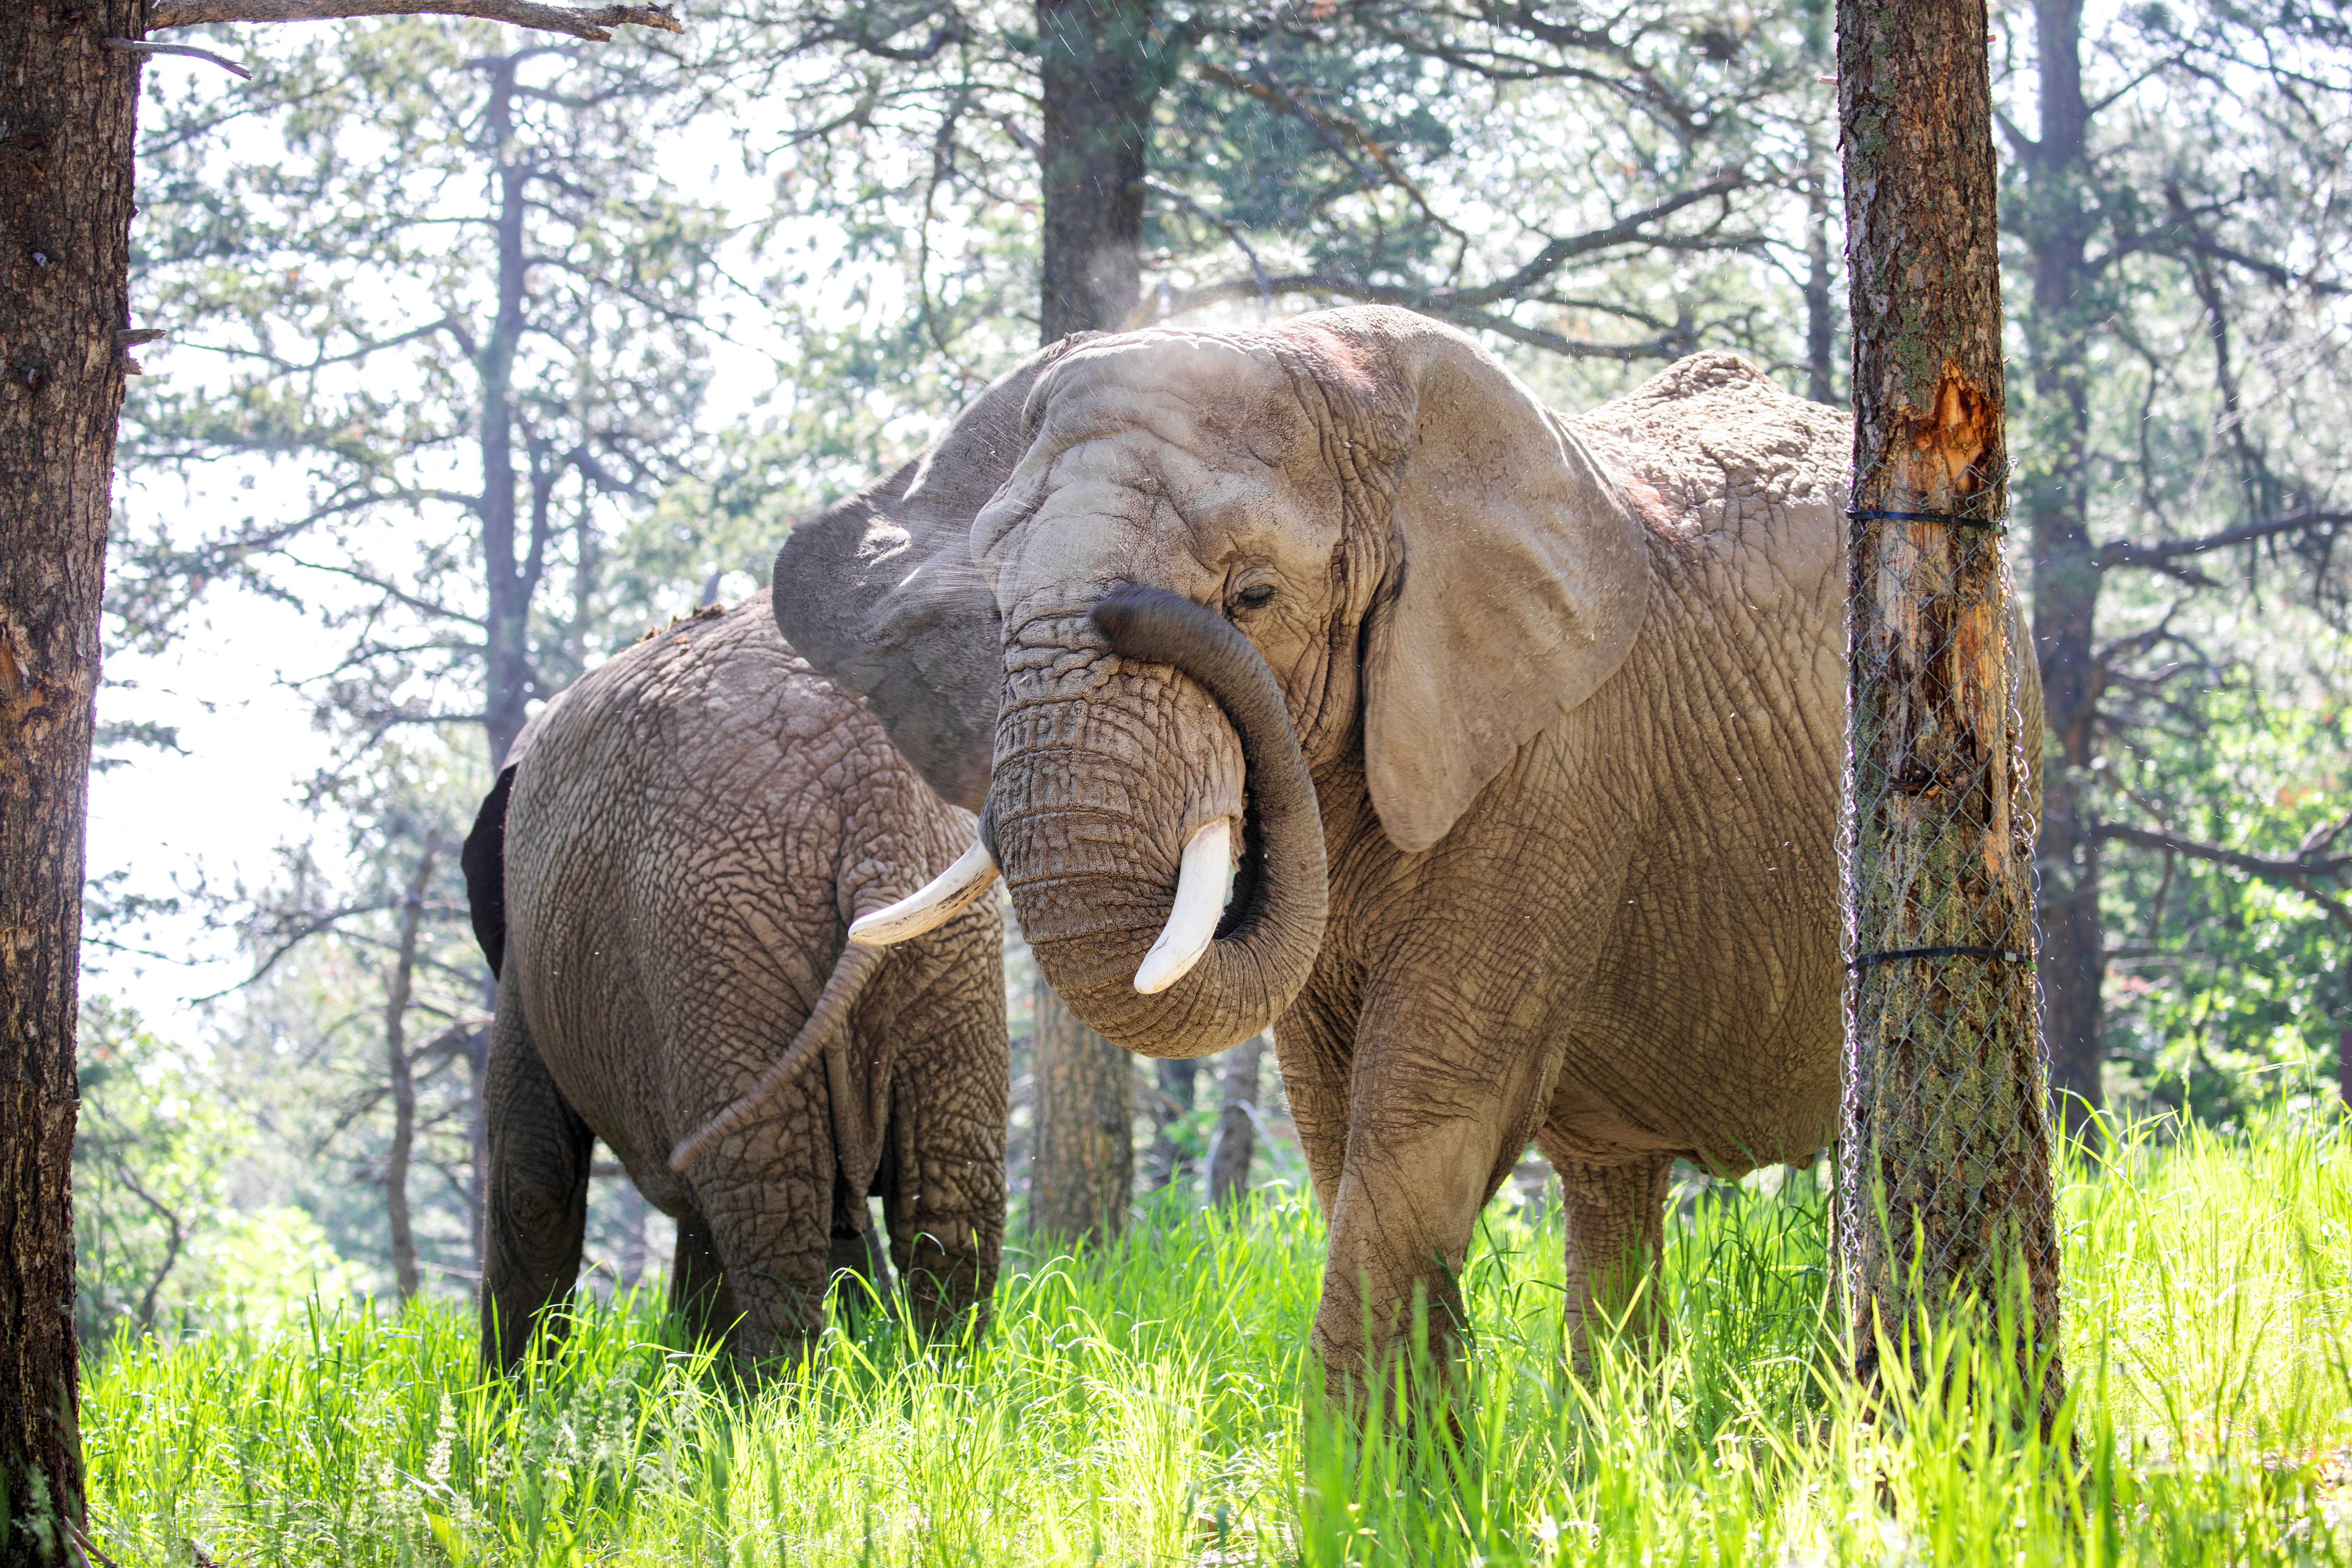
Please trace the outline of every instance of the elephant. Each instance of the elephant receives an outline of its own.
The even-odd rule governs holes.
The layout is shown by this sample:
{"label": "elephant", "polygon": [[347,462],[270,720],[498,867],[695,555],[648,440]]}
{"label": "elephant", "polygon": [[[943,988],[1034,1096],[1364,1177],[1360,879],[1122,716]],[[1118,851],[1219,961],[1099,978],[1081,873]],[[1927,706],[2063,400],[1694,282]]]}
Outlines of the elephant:
{"label": "elephant", "polygon": [[[484,1091],[488,1146],[480,1318],[484,1363],[511,1369],[540,1310],[572,1289],[581,1263],[592,1142],[603,1139],[648,1201],[678,1222],[670,1299],[697,1337],[724,1339],[734,1363],[750,1373],[803,1350],[818,1330],[829,1276],[846,1268],[886,1288],[894,1264],[917,1324],[935,1333],[985,1307],[1000,1264],[1009,1076],[1000,912],[988,902],[888,951],[845,943],[849,923],[924,885],[972,840],[972,816],[939,799],[861,704],[822,678],[782,642],[764,592],[728,611],[701,610],[621,652],[561,693],[529,721],[484,805],[462,855],[475,930],[499,984]],[[887,1263],[868,1231],[867,1195],[881,1195],[889,1237]]]}
{"label": "elephant", "polygon": [[[1424,1321],[1451,1363],[1467,1333],[1458,1283],[1477,1215],[1532,1140],[1559,1174],[1567,1225],[1565,1340],[1581,1360],[1599,1313],[1625,1310],[1662,1254],[1664,1204],[1677,1157],[1723,1176],[1813,1158],[1834,1131],[1841,1098],[1843,939],[1836,848],[1843,752],[1845,531],[1853,424],[1726,353],[1684,358],[1626,396],[1571,418],[1551,411],[1466,334],[1403,310],[1360,306],[1221,332],[1166,327],[1053,344],[988,389],[922,454],[871,493],[797,526],[778,554],[773,610],[814,666],[860,695],[942,796],[981,811],[977,842],[962,865],[852,941],[887,941],[1001,873],[1044,976],[1088,1026],[1144,1056],[1203,1056],[1271,1026],[1328,1246],[1311,1342],[1334,1394],[1385,1373]],[[2022,750],[2039,759],[2039,694],[2026,691]]]}

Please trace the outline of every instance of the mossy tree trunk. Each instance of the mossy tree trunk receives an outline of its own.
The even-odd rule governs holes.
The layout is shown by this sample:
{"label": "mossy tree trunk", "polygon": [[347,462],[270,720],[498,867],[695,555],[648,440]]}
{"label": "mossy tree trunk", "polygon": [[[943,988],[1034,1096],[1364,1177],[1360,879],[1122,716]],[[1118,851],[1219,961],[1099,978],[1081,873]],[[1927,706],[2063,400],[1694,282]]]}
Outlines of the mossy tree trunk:
{"label": "mossy tree trunk", "polygon": [[1849,984],[1844,1233],[1860,1375],[1875,1376],[1880,1342],[1898,1343],[1921,1316],[1970,1299],[1990,1307],[2015,1279],[2030,1289],[2035,1342],[2017,1349],[2043,1372],[2046,1409],[2057,1399],[2058,1276],[2048,1121],[2032,977],[2032,821],[2027,763],[2014,723],[2020,649],[2008,637],[2010,582],[2000,553],[2007,474],[1995,175],[1984,0],[1841,0],[1838,37],[1856,431],[1850,591],[1850,677],[1853,801],[1846,879],[1854,961]]}

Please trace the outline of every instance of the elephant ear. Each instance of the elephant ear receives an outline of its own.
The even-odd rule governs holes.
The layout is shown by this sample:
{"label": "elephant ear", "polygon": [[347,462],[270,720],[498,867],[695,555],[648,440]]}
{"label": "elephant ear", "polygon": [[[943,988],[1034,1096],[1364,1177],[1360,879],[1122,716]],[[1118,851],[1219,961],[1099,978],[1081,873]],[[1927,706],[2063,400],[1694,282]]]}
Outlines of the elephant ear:
{"label": "elephant ear", "polygon": [[897,470],[862,491],[795,525],[778,554],[772,583],[772,610],[786,642],[834,683],[866,701],[903,754],[944,800],[977,811],[987,795],[1003,675],[999,612],[971,555],[970,523],[1013,468],[1026,445],[1021,416],[1029,390],[1045,369],[1084,338],[1072,336],[1038,353],[982,393],[937,440]]}
{"label": "elephant ear", "polygon": [[1588,450],[1497,362],[1455,331],[1419,319],[1402,327],[1391,352],[1414,424],[1394,490],[1391,536],[1399,559],[1370,621],[1364,658],[1365,757],[1370,795],[1388,837],[1408,852],[1434,846],[1526,742],[1591,695],[1624,661],[1648,607],[1650,569],[1643,530]]}

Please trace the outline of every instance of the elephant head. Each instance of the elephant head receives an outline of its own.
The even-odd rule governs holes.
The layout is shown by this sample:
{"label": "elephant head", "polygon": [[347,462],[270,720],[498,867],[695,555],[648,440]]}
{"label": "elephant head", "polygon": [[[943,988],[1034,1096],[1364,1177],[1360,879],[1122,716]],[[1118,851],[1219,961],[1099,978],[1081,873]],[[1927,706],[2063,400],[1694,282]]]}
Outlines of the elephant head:
{"label": "elephant head", "polygon": [[1057,344],[988,390],[930,450],[872,491],[797,530],[778,558],[775,606],[786,637],[818,667],[866,695],[897,742],[943,792],[982,807],[982,841],[958,869],[857,934],[887,940],[961,907],[1000,866],[1042,972],[1076,1014],[1116,1043],[1154,1057],[1207,1055],[1244,1039],[1278,1016],[1305,984],[1324,936],[1328,886],[1318,790],[1364,796],[1394,848],[1411,855],[1434,847],[1525,742],[1591,694],[1625,658],[1649,602],[1647,542],[1615,482],[1525,387],[1462,333],[1402,310],[1364,307],[1304,317],[1267,329],[1215,333],[1160,330]]}

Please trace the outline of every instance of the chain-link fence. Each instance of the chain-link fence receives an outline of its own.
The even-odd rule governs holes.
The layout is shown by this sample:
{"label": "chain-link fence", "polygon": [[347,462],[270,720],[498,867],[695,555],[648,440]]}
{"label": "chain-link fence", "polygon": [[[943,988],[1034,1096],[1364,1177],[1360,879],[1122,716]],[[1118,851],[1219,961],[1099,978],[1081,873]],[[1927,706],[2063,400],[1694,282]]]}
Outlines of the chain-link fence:
{"label": "chain-link fence", "polygon": [[2046,1061],[2036,1026],[2032,779],[2040,745],[2038,692],[1997,525],[1947,513],[1855,510],[1850,540],[1850,813],[1841,850],[1847,895],[1846,1097],[1838,1216],[1861,1373],[1874,1372],[1878,1333],[1897,1341],[1926,1307],[1938,1313],[1969,1296],[1994,1309],[2003,1290],[2029,1292],[2046,1398],[2057,1386],[2058,1265]]}

